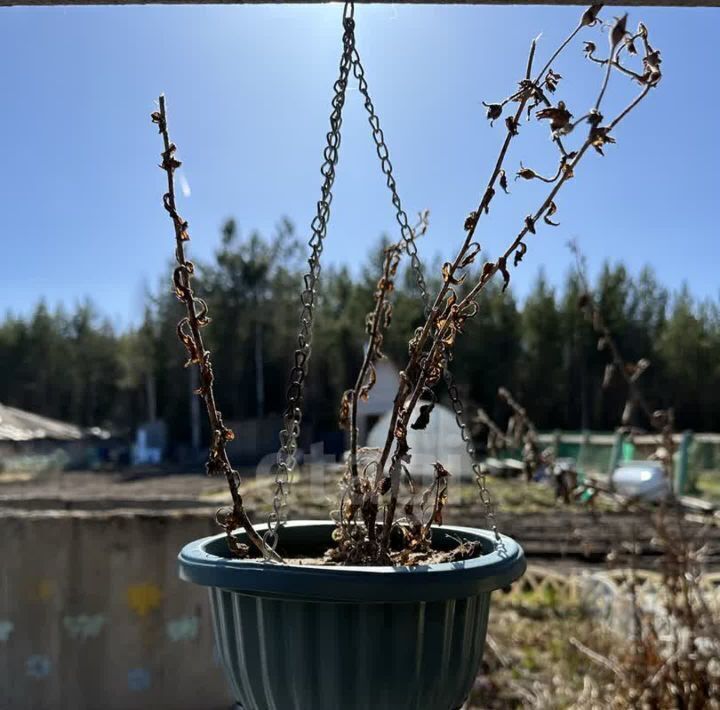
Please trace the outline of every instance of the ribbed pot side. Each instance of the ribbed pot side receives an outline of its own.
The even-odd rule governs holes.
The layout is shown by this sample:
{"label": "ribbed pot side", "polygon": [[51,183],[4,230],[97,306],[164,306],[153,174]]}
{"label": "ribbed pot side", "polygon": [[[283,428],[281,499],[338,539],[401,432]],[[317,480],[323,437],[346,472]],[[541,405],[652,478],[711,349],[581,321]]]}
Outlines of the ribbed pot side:
{"label": "ribbed pot side", "polygon": [[213,587],[209,592],[219,654],[237,700],[244,710],[453,710],[461,707],[470,692],[483,655],[491,593],[487,592],[461,600],[407,603],[343,603],[296,601],[250,596]]}
{"label": "ribbed pot side", "polygon": [[[485,554],[471,560],[412,568],[364,568],[270,565],[257,561],[229,560],[223,535],[189,543],[180,554],[180,577],[208,587],[218,651],[235,697],[242,710],[457,710],[466,702],[483,658],[491,591],[508,585],[524,573],[525,562],[521,547],[503,535],[499,546],[491,532],[468,528],[445,527],[435,532],[434,541],[472,539],[479,541]],[[333,524],[299,520],[283,528],[281,540],[290,549],[326,549]]]}

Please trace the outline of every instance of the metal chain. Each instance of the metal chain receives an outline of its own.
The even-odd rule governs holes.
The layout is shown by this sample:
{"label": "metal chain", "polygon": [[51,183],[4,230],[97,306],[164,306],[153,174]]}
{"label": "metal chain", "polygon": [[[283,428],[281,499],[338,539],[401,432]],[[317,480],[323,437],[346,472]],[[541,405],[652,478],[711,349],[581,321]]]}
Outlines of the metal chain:
{"label": "metal chain", "polygon": [[[343,15],[343,51],[340,62],[339,76],[334,85],[335,94],[331,104],[333,108],[321,172],[324,178],[316,215],[311,224],[313,234],[309,242],[312,252],[308,262],[311,270],[303,276],[305,287],[301,295],[302,309],[293,366],[290,372],[286,411],[283,418],[284,428],[280,434],[281,445],[272,469],[275,476],[275,489],[272,508],[267,520],[268,528],[264,536],[264,543],[274,551],[278,542],[278,531],[287,520],[289,476],[297,464],[296,454],[301,422],[304,387],[311,350],[316,287],[321,271],[320,260],[327,231],[335,172],[341,138],[342,115],[350,69],[358,81],[358,87],[363,99],[382,171],[385,176],[406,251],[410,258],[425,314],[429,315],[431,308],[422,266],[418,254],[414,233],[400,199],[384,135],[370,95],[363,65],[355,45],[354,3],[346,2]],[[486,473],[474,459],[475,449],[467,432],[463,416],[464,408],[451,372],[446,366],[444,374],[457,422],[479,486],[481,500],[493,531],[499,540],[493,503],[486,485]]]}
{"label": "metal chain", "polygon": [[364,70],[358,51],[354,48],[352,57],[353,65],[353,74],[357,78],[360,92],[364,99],[364,105],[368,114],[368,121],[372,130],[372,134],[382,171],[386,178],[386,183],[392,198],[392,202],[396,210],[396,219],[400,227],[401,234],[407,254],[410,258],[426,315],[430,313],[430,303],[422,267],[415,242],[415,233],[409,224],[407,215],[402,206],[393,172],[393,167],[389,157],[389,152],[385,142],[384,135],[369,92]]}
{"label": "metal chain", "polygon": [[339,67],[339,76],[334,85],[334,94],[323,163],[320,171],[324,178],[316,214],[311,224],[312,236],[309,241],[311,252],[308,262],[310,268],[304,277],[304,287],[300,299],[302,305],[299,330],[293,365],[290,373],[286,409],[283,419],[284,427],[280,434],[280,447],[272,470],[275,476],[275,489],[272,508],[267,520],[268,528],[264,536],[264,542],[270,549],[275,550],[278,542],[278,531],[287,519],[287,503],[290,474],[297,465],[296,453],[302,418],[302,406],[308,363],[311,353],[316,287],[321,271],[320,260],[327,231],[335,172],[341,138],[342,113],[354,49],[354,8],[352,3],[346,3],[343,15],[343,50]]}
{"label": "metal chain", "polygon": [[471,438],[468,434],[464,416],[464,406],[461,399],[453,375],[447,365],[444,370],[444,377],[455,415],[455,419],[465,445],[466,450],[471,462],[472,469],[478,486],[481,501],[485,510],[485,515],[495,535],[496,542],[500,541],[493,501],[487,485],[487,474],[484,468],[475,459],[476,450]]}
{"label": "metal chain", "polygon": [[[360,93],[362,94],[378,156],[381,162],[381,169],[387,178],[386,182],[392,196],[392,202],[396,209],[396,218],[401,230],[401,235],[413,269],[426,317],[430,314],[431,306],[422,267],[415,242],[415,234],[408,222],[407,215],[402,206],[393,172],[393,167],[389,157],[389,153],[374,105],[370,96],[363,66],[357,48],[353,53],[353,74],[358,80]],[[464,418],[464,408],[452,372],[446,366],[444,376],[455,414],[455,418],[467,451],[478,486],[486,517],[498,541],[499,537],[493,502],[487,486],[486,474],[484,470],[475,460],[475,448],[468,434]]]}

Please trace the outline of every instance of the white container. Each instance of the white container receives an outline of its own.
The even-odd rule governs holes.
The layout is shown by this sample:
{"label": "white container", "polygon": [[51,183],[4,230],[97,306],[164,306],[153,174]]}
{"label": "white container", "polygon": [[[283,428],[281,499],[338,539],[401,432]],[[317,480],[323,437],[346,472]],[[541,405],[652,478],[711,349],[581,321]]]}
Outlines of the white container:
{"label": "white container", "polygon": [[655,461],[633,461],[625,462],[614,471],[611,478],[612,484],[616,492],[624,496],[638,498],[643,500],[656,501],[660,500],[667,496],[670,490],[661,465]]}

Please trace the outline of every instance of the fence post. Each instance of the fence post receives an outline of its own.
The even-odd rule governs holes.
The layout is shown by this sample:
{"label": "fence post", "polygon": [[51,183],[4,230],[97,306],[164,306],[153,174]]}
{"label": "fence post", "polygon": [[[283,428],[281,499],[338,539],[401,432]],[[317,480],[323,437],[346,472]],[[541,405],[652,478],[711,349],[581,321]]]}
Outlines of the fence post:
{"label": "fence post", "polygon": [[624,438],[623,432],[617,431],[613,442],[609,465],[608,476],[612,480],[612,474],[617,467],[621,457]]}
{"label": "fence post", "polygon": [[687,491],[689,474],[688,470],[689,466],[689,453],[693,435],[691,431],[687,430],[683,432],[678,452],[677,469],[675,477],[675,493],[678,495],[684,495]]}

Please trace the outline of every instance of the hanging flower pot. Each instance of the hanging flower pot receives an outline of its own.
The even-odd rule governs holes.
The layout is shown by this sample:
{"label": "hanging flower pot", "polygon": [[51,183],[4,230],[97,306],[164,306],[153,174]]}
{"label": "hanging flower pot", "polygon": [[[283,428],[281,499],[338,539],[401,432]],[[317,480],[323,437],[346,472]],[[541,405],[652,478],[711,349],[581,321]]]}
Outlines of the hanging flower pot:
{"label": "hanging flower pot", "polygon": [[185,546],[178,557],[181,578],[208,587],[219,654],[236,700],[244,710],[455,710],[463,705],[471,689],[483,656],[491,592],[507,586],[522,575],[526,565],[522,549],[513,539],[480,529],[446,526],[433,530],[433,545],[441,550],[456,547],[458,539],[480,543],[483,554],[470,560],[411,567],[353,567],[295,564],[291,560],[320,557],[331,545],[332,522],[296,521],[281,528],[278,549],[290,564],[271,564],[258,560],[241,560],[230,557],[225,534],[198,540]]}
{"label": "hanging flower pot", "polygon": [[[599,25],[600,4],[591,6],[537,75],[532,74],[537,42],[533,40],[520,89],[499,103],[486,104],[491,125],[505,113],[506,134],[478,207],[465,217],[463,241],[454,259],[443,264],[436,294],[430,293],[415,241],[428,228],[426,211],[413,229],[399,197],[388,150],[355,43],[354,4],[346,1],[343,13],[343,46],[323,157],[321,194],[310,229],[308,268],[302,279],[300,317],[276,459],[271,469],[275,479],[273,502],[267,525],[255,528],[243,505],[239,473],[233,469],[225,446],[235,435],[224,423],[214,395],[214,371],[201,331],[210,323],[207,304],[193,291],[194,264],[187,259],[188,225],[176,206],[174,172],[181,164],[169,135],[164,96],[152,118],[163,140],[162,163],[168,185],[162,201],[173,223],[176,244],[173,289],[186,310],[177,330],[191,365],[199,369],[198,393],[206,407],[211,434],[206,472],[227,478],[231,504],[218,511],[217,520],[226,533],[190,543],[179,554],[181,577],[209,588],[218,648],[237,701],[244,710],[459,710],[468,696],[482,660],[492,590],[508,586],[525,572],[524,553],[514,540],[480,529],[442,526],[450,476],[442,461],[420,461],[408,440],[409,430],[425,433],[445,386],[491,528],[496,529],[485,469],[477,459],[466,411],[450,368],[457,340],[480,311],[479,294],[499,273],[503,292],[528,249],[529,237],[545,226],[556,226],[557,196],[591,148],[599,154],[615,141],[612,131],[660,81],[660,54],[647,42],[647,29],[641,24],[636,36],[626,32],[626,15],[614,22],[609,59],[593,59],[594,43],[586,43],[586,55],[606,68],[594,106],[577,120],[561,100],[554,107],[549,98],[561,77],[550,67],[581,30]],[[342,113],[349,81],[357,82],[400,230],[399,240],[384,250],[381,273],[365,323],[367,342],[356,381],[340,398],[339,424],[348,434],[349,451],[341,477],[334,522],[287,522],[289,483],[296,466],[323,251],[341,140]],[[537,120],[549,120],[552,140],[560,151],[557,174],[547,178],[522,165],[516,177],[551,184],[537,209],[521,218],[518,232],[499,258],[472,269],[482,247],[475,237],[481,218],[509,187],[504,161],[524,115],[530,120],[534,111]],[[368,399],[377,380],[376,364],[383,359],[384,339],[392,319],[395,282],[403,255],[408,257],[426,319],[412,334],[381,447],[362,448],[359,441],[358,403]],[[643,88],[615,118],[604,119],[600,110],[610,74],[616,68],[638,81]],[[618,65],[618,54],[635,39],[644,40],[643,75]],[[529,473],[539,464],[540,450],[530,427],[524,456]],[[415,478],[408,466],[418,463],[424,475]],[[515,415],[526,414],[515,402]]]}

